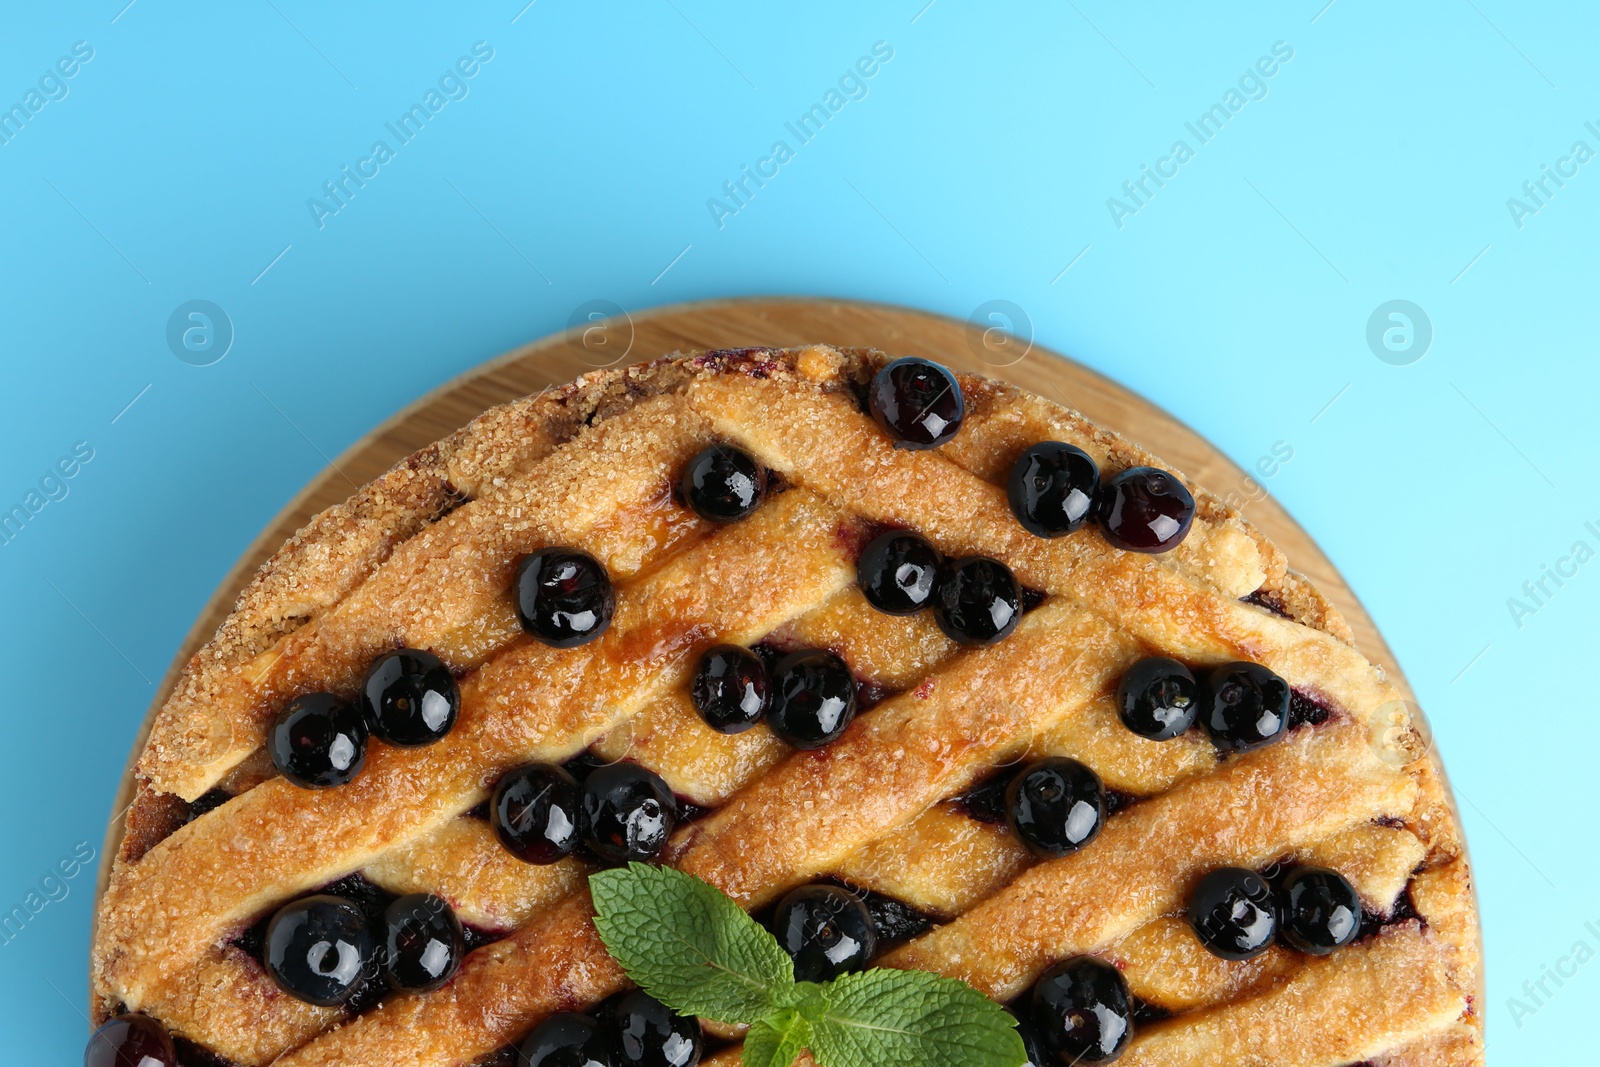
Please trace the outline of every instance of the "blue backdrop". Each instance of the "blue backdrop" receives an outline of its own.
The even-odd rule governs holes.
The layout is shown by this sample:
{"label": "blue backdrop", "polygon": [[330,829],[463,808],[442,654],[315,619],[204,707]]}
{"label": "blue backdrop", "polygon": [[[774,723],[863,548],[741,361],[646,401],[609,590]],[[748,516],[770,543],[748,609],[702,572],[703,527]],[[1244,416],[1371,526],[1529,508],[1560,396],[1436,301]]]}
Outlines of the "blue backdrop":
{"label": "blue backdrop", "polygon": [[29,921],[0,942],[0,1006],[6,1062],[66,1063],[80,1055],[93,864],[118,773],[153,687],[207,596],[254,535],[331,456],[417,395],[509,347],[560,328],[588,300],[630,308],[729,294],[826,294],[899,302],[964,317],[989,300],[1011,301],[1013,323],[1171,409],[1244,465],[1291,449],[1263,483],[1318,539],[1374,614],[1420,693],[1461,796],[1487,925],[1490,1053],[1498,1063],[1560,1062],[1589,1049],[1600,949],[1590,685],[1600,576],[1593,403],[1600,82],[1591,56],[1600,20],[1588,5],[1320,0],[1184,11],[1152,3],[979,4],[958,0],[734,6],[691,0],[585,5],[556,0],[325,10],[301,0],[251,0],[235,5],[102,0],[6,8],[0,40],[0,355],[6,404],[0,426],[0,653],[9,695],[0,764],[0,913],[28,902]]}

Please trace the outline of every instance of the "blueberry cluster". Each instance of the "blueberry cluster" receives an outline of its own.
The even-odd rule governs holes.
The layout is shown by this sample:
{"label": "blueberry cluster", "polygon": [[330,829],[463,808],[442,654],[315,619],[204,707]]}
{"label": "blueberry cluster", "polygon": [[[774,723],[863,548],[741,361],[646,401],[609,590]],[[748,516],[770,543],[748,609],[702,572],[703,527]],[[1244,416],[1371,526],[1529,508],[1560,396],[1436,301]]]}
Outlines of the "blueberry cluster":
{"label": "blueberry cluster", "polygon": [[[1007,485],[1010,508],[1023,527],[1037,536],[1051,538],[1074,532],[1091,519],[1097,519],[1108,542],[1124,550],[1152,553],[1168,551],[1180,544],[1192,526],[1196,501],[1178,478],[1158,468],[1136,467],[1123,470],[1102,483],[1097,465],[1085,451],[1061,442],[1041,442],[1026,449],[1012,467]],[[867,403],[870,414],[900,448],[927,449],[946,443],[957,434],[965,416],[964,398],[956,378],[940,364],[914,357],[894,360],[879,371],[868,388]]]}
{"label": "blueberry cluster", "polygon": [[1291,686],[1268,667],[1241,660],[1214,667],[1199,680],[1182,662],[1165,657],[1149,657],[1136,662],[1121,678],[1116,697],[1119,716],[1128,729],[1151,740],[1165,741],[1184,733],[1199,719],[1217,748],[1224,752],[1248,752],[1284,737],[1290,723]]}
{"label": "blueberry cluster", "polygon": [[[1191,896],[1187,917],[1202,945],[1221,958],[1239,962],[1261,954],[1279,937],[1300,951],[1323,956],[1359,936],[1362,915],[1359,899],[1350,883],[1335,871],[1301,865],[1288,871],[1275,888],[1255,872],[1240,868],[1218,868],[1202,878]],[[1124,978],[1115,966],[1088,954],[1061,961],[1041,975],[1023,1004],[1018,1027],[1033,1067],[1067,1063],[1104,1063],[1115,1059],[1125,1050],[1135,1031],[1135,1001]]]}
{"label": "blueberry cluster", "polygon": [[1097,519],[1108,542],[1121,549],[1149,553],[1166,552],[1181,543],[1192,525],[1196,504],[1185,486],[1172,474],[1152,467],[1129,467],[1102,483],[1097,465],[1085,451],[1061,442],[1043,442],[1027,448],[1014,464],[1007,482],[1009,504],[1020,524],[1032,534],[1050,539],[1074,532],[1091,519]]}
{"label": "blueberry cluster", "polygon": [[631,991],[609,999],[590,1014],[569,1012],[553,1015],[534,1029],[518,1048],[518,1067],[693,1067],[700,1062],[704,1041],[699,1021],[695,1017],[678,1015],[642,991]]}
{"label": "blueberry cluster", "polygon": [[317,1005],[336,1006],[350,1001],[368,981],[380,978],[396,991],[425,992],[439,988],[453,976],[465,953],[465,932],[449,903],[433,895],[418,893],[397,898],[375,918],[360,903],[342,896],[323,893],[288,902],[273,915],[266,928],[262,962],[277,985],[295,998]]}
{"label": "blueberry cluster", "polygon": [[865,598],[878,610],[895,615],[910,615],[931,607],[940,629],[953,640],[964,645],[991,645],[1013,632],[1023,611],[1021,587],[1008,567],[996,560],[978,555],[948,561],[926,538],[907,530],[890,530],[873,539],[863,550],[857,565],[857,582]]}
{"label": "blueberry cluster", "polygon": [[1355,940],[1361,932],[1362,909],[1358,894],[1347,879],[1330,869],[1303,865],[1290,868],[1275,886],[1257,872],[1237,867],[1216,868],[1200,879],[1190,897],[1187,918],[1199,941],[1212,953],[1226,960],[1245,961],[1265,952],[1277,938],[1307,954],[1324,955]]}
{"label": "blueberry cluster", "polygon": [[420,747],[442,739],[454,725],[460,708],[459,690],[448,666],[430,652],[401,648],[382,656],[371,665],[353,703],[328,693],[310,693],[295,698],[283,709],[268,731],[268,747],[275,766],[286,779],[301,787],[316,788],[340,785],[350,781],[363,767],[369,735],[398,747]]}
{"label": "blueberry cluster", "polygon": [[531,763],[509,771],[496,786],[489,804],[489,821],[502,845],[517,858],[532,864],[551,864],[582,848],[592,857],[611,864],[653,860],[665,845],[680,818],[679,804],[663,779],[637,764],[621,762],[594,768],[580,782],[565,767],[547,763]]}
{"label": "blueberry cluster", "polygon": [[[337,786],[350,781],[363,767],[369,736],[399,747],[421,747],[441,740],[453,728],[460,710],[460,691],[448,666],[432,653],[406,647],[384,655],[371,665],[353,702],[325,692],[304,694],[289,702],[269,729],[268,748],[276,767],[287,780],[306,788]],[[603,564],[577,549],[550,546],[523,557],[516,569],[512,590],[520,623],[526,632],[544,644],[562,649],[580,646],[600,637],[608,627],[615,609],[615,592]]]}
{"label": "blueberry cluster", "polygon": [[741,733],[764,719],[775,735],[796,748],[817,749],[839,738],[853,719],[859,707],[855,681],[849,667],[837,654],[821,649],[801,649],[768,662],[752,650],[733,645],[717,645],[703,653],[691,685],[691,699],[702,718],[712,728],[726,734]]}

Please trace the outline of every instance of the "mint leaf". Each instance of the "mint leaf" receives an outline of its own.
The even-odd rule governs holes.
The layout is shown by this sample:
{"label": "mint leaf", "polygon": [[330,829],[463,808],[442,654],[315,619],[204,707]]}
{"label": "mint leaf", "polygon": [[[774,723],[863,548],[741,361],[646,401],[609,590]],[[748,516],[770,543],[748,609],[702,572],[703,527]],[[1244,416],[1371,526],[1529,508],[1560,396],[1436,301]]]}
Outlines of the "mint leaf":
{"label": "mint leaf", "polygon": [[838,978],[826,987],[828,1006],[825,1016],[813,1023],[809,1048],[823,1067],[1021,1067],[1027,1057],[1013,1018],[1004,1009],[963,981],[919,971],[875,969]]}
{"label": "mint leaf", "polygon": [[599,872],[589,879],[596,912],[595,925],[607,949],[636,984],[679,1014],[696,1015],[723,1022],[756,1024],[793,1003],[793,963],[772,935],[716,888],[693,876],[671,868],[632,863],[628,867]]}
{"label": "mint leaf", "polygon": [[796,1011],[786,1010],[775,1015],[771,1021],[763,1021],[752,1025],[746,1035],[741,1056],[742,1067],[789,1067],[804,1048],[811,1042],[812,1025]]}

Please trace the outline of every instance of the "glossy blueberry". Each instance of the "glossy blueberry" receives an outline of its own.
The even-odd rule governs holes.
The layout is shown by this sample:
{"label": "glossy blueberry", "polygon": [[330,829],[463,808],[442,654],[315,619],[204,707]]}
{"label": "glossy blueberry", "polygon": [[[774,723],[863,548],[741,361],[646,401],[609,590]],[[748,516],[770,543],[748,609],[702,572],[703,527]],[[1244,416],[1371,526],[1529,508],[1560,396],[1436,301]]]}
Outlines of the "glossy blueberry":
{"label": "glossy blueberry", "polygon": [[675,799],[663,780],[657,775],[634,763],[616,763],[597,768],[588,775],[581,786],[586,845],[602,859],[617,864],[655,859],[678,822],[678,808]]}
{"label": "glossy blueberry", "polygon": [[598,1020],[611,1039],[615,1067],[694,1067],[700,1060],[703,1049],[703,1037],[698,1018],[676,1014],[656,999],[641,991],[631,991],[609,1001],[598,1011]]}
{"label": "glossy blueberry", "polygon": [[980,556],[971,556],[946,562],[942,568],[935,597],[935,618],[942,631],[955,642],[967,645],[989,645],[998,642],[1014,630],[1022,614],[1021,588],[1009,568],[996,560]]}
{"label": "glossy blueberry", "polygon": [[724,445],[711,445],[690,460],[683,473],[681,487],[684,498],[697,514],[710,521],[724,523],[740,520],[754,512],[760,504],[765,493],[767,480],[766,472],[752,457],[739,449]]}
{"label": "glossy blueberry", "polygon": [[455,723],[460,703],[458,687],[448,667],[437,657],[425,650],[401,649],[382,656],[369,668],[358,697],[358,705],[372,735],[392,745],[410,747],[428,745],[443,738]]}
{"label": "glossy blueberry", "polygon": [[527,863],[552,864],[570,854],[582,839],[583,807],[580,788],[574,777],[563,768],[554,764],[534,763],[511,770],[497,784],[489,806],[490,822],[502,845],[515,856]]}
{"label": "glossy blueberry", "polygon": [[716,731],[726,734],[740,734],[762,720],[768,707],[770,684],[765,665],[760,656],[745,647],[734,645],[717,645],[707,650],[702,656],[691,686],[691,699],[703,720]]}
{"label": "glossy blueberry", "polygon": [[1188,908],[1188,920],[1201,944],[1215,955],[1227,960],[1240,961],[1255,957],[1271,946],[1277,927],[1276,905],[1270,887],[1258,874],[1245,868],[1223,867],[1214,870],[1202,877],[1191,895]]}
{"label": "glossy blueberry", "polygon": [[920,449],[935,447],[953,438],[964,420],[964,398],[955,377],[943,366],[921,358],[909,357],[892,361],[876,374],[868,389],[868,407],[874,419],[897,443],[897,447]]}
{"label": "glossy blueberry", "polygon": [[1091,516],[1099,480],[1099,471],[1092,458],[1078,447],[1058,442],[1044,442],[1027,448],[1012,467],[1007,484],[1010,507],[1020,524],[1031,533],[1048,539],[1079,530]]}
{"label": "glossy blueberry", "polygon": [[1170,473],[1151,467],[1134,467],[1118,473],[1101,489],[1099,517],[1106,539],[1117,548],[1149,553],[1166,552],[1181,543],[1191,526],[1195,510],[1194,499],[1182,483]]}
{"label": "glossy blueberry", "polygon": [[355,706],[326,693],[311,693],[294,699],[281,712],[270,730],[268,744],[273,763],[280,773],[295,785],[310,788],[336,786],[350,781],[360,770],[364,762],[368,733],[367,725]]}
{"label": "glossy blueberry", "polygon": [[1165,741],[1184,733],[1193,723],[1199,711],[1196,680],[1188,668],[1178,661],[1164,657],[1148,657],[1136,662],[1124,675],[1117,690],[1117,704],[1120,719],[1128,729],[1150,740]]}
{"label": "glossy blueberry", "polygon": [[1116,967],[1093,956],[1084,955],[1067,959],[1046,971],[1035,984],[1030,1001],[1031,1017],[1044,1047],[1069,1063],[1105,1063],[1117,1058],[1132,1038],[1134,1002],[1126,982]]}
{"label": "glossy blueberry", "polygon": [[1046,1048],[1036,1026],[1032,1022],[1031,1015],[1025,1012],[1019,1016],[1013,1011],[1017,1032],[1023,1043],[1026,1057],[1021,1067],[1056,1067],[1061,1062]]}
{"label": "glossy blueberry", "polygon": [[1082,762],[1066,757],[1047,757],[1027,765],[1013,777],[1006,790],[1007,821],[1014,833],[1033,853],[1046,858],[1060,857],[1081,848],[1097,835],[1105,819],[1105,792],[1100,778]]}
{"label": "glossy blueberry", "polygon": [[857,580],[863,595],[875,609],[892,615],[911,615],[931,605],[943,556],[933,545],[917,534],[903,530],[892,530],[877,537],[865,547],[857,563]]}
{"label": "glossy blueberry", "polygon": [[385,942],[382,961],[385,977],[392,988],[409,992],[426,992],[442,986],[454,975],[465,953],[464,930],[452,907],[439,897],[424,892],[399,897],[387,907],[384,914]]}
{"label": "glossy blueberry", "polygon": [[1201,718],[1214,743],[1223,751],[1244,752],[1269,744],[1283,735],[1289,723],[1291,689],[1286,681],[1264,666],[1239,660],[1216,668],[1206,676],[1202,702]]}
{"label": "glossy blueberry", "polygon": [[794,652],[779,659],[772,667],[773,690],[768,715],[768,724],[774,733],[792,746],[803,749],[820,748],[840,736],[853,718],[857,708],[856,687],[849,668],[839,656],[825,650],[811,649]]}
{"label": "glossy blueberry", "polygon": [[518,1067],[617,1067],[611,1043],[595,1020],[586,1015],[568,1012],[551,1016],[532,1031],[518,1050]]}
{"label": "glossy blueberry", "polygon": [[95,1030],[86,1047],[83,1067],[177,1067],[178,1061],[173,1042],[162,1024],[153,1018],[139,1013],[129,1013],[114,1017]]}
{"label": "glossy blueberry", "polygon": [[609,626],[615,607],[615,593],[609,576],[601,563],[581,551],[564,548],[546,548],[528,555],[518,565],[514,586],[518,613],[524,630],[545,644],[562,649],[579,646],[600,637]]}
{"label": "glossy blueberry", "polygon": [[314,895],[287,904],[273,916],[266,930],[263,961],[269,974],[282,989],[298,999],[317,1005],[332,1006],[344,1003],[359,989],[374,952],[373,937],[362,909],[351,900],[329,895]]}
{"label": "glossy blueberry", "polygon": [[864,968],[876,949],[877,938],[870,914],[864,902],[846,889],[829,885],[809,885],[793,890],[778,903],[772,918],[772,929],[780,944],[793,960],[796,981],[826,982],[845,973]]}
{"label": "glossy blueberry", "polygon": [[1352,942],[1359,936],[1362,916],[1362,906],[1358,895],[1349,881],[1333,870],[1310,866],[1301,866],[1292,870],[1279,885],[1280,934],[1290,945],[1308,954],[1325,955]]}

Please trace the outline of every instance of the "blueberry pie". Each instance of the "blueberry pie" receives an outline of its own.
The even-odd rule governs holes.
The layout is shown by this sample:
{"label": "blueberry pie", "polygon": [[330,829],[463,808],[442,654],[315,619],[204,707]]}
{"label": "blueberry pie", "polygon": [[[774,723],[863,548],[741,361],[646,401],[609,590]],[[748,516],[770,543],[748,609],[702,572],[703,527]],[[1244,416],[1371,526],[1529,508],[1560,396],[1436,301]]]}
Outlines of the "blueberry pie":
{"label": "blueberry pie", "polygon": [[669,864],[715,885],[765,923],[805,976],[828,980],[870,966],[926,969],[964,980],[1012,1011],[1033,1064],[1469,1065],[1483,1062],[1477,917],[1463,842],[1442,776],[1397,692],[1359,652],[1338,612],[1234,511],[1121,438],[1027,392],[919,359],[819,346],[696,353],[587,376],[561,389],[493,409],[312,520],[260,570],[216,635],[188,664],[152,725],[93,938],[91,1064],[392,1067],[738,1064],[739,1029],[679,1015],[630,984],[595,932],[587,877],[630,860]]}

